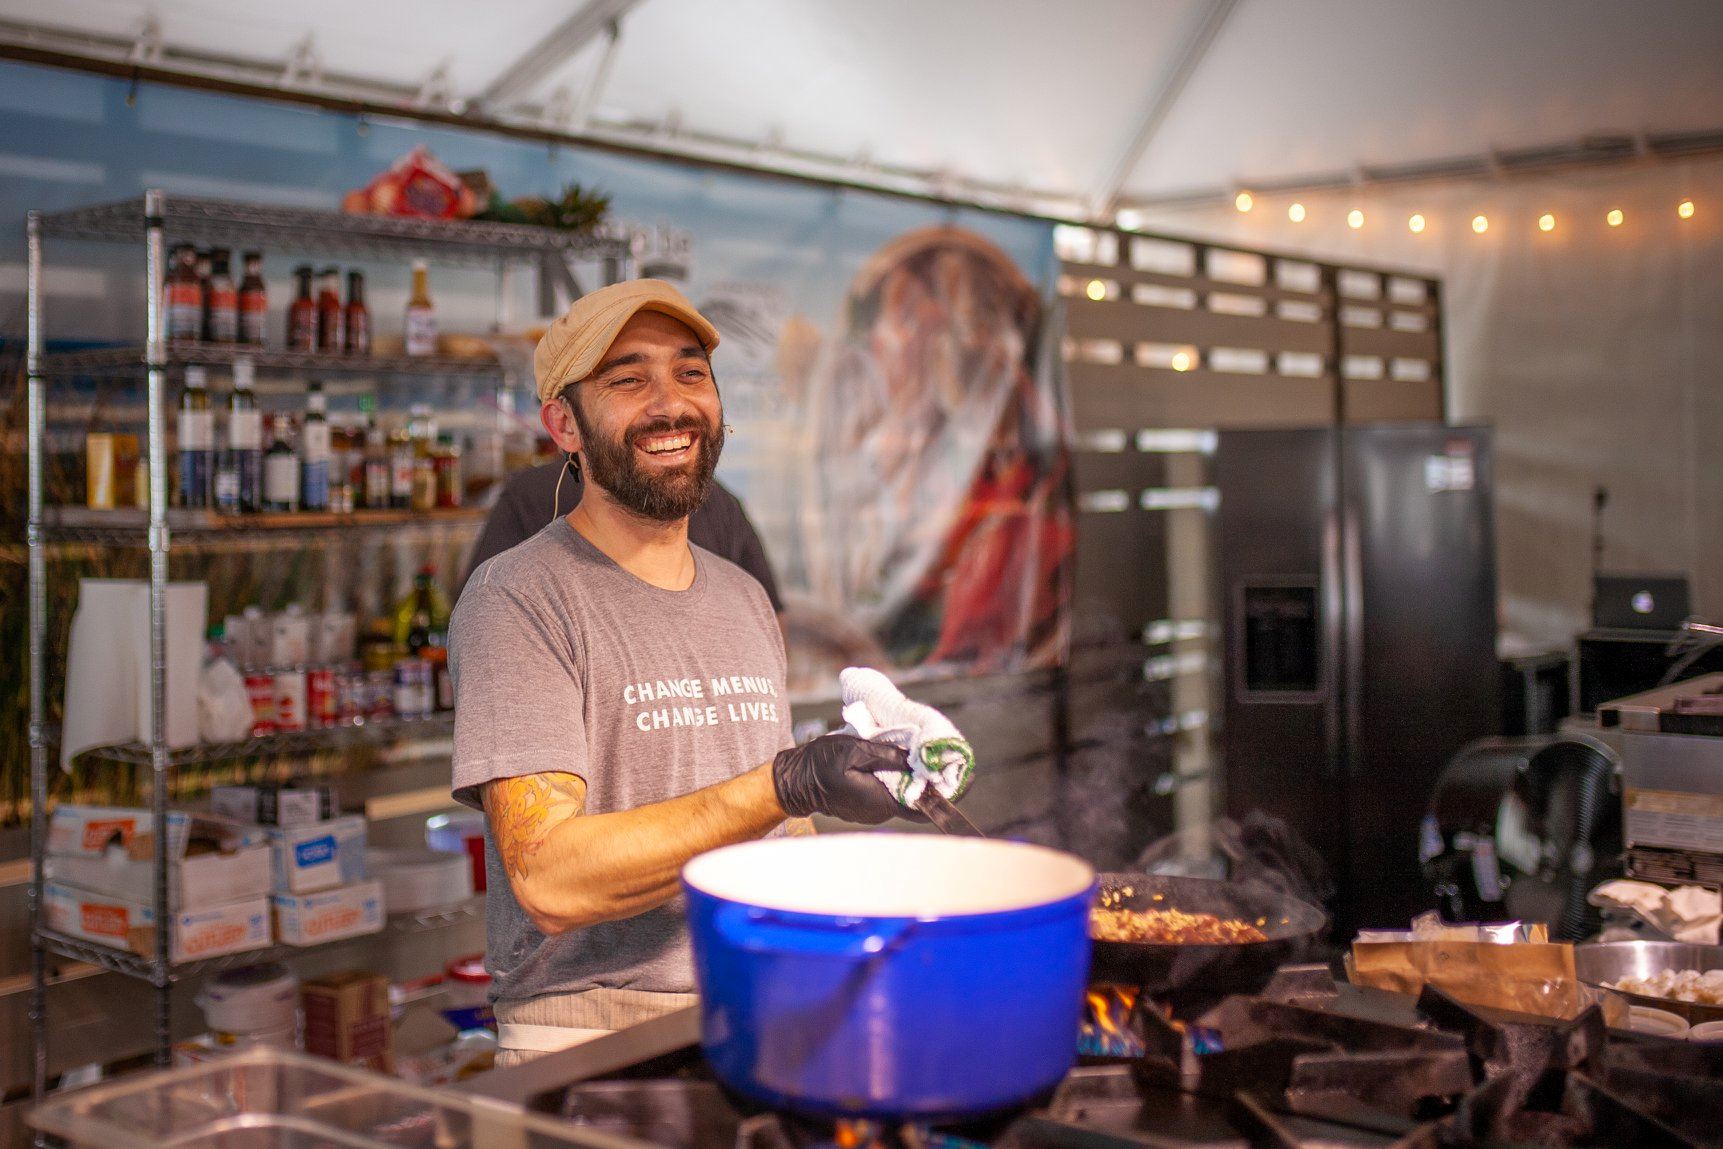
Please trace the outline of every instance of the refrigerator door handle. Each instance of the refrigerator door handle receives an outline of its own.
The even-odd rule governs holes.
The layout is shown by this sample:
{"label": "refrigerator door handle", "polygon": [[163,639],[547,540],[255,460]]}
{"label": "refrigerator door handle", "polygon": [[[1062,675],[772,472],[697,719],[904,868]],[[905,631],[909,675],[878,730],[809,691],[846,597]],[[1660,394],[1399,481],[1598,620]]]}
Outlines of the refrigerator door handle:
{"label": "refrigerator door handle", "polygon": [[1328,753],[1326,757],[1331,769],[1338,771],[1343,764],[1340,759],[1342,739],[1344,653],[1342,647],[1345,605],[1340,516],[1331,508],[1324,514],[1321,557],[1322,631],[1322,687],[1324,734]]}
{"label": "refrigerator door handle", "polygon": [[1345,718],[1343,768],[1348,776],[1356,772],[1358,748],[1362,745],[1361,715],[1363,710],[1364,610],[1365,593],[1360,530],[1356,510],[1349,505],[1344,511],[1341,534],[1341,548],[1343,556],[1343,621],[1344,631],[1342,704]]}

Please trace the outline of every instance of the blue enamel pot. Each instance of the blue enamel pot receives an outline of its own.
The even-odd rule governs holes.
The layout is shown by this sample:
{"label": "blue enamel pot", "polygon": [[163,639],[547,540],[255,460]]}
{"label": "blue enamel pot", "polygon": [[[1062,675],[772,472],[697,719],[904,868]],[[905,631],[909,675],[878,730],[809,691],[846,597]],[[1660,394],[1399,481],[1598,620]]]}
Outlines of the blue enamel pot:
{"label": "blue enamel pot", "polygon": [[701,1001],[704,1051],[715,1073],[730,1087],[773,1106],[832,1116],[934,1121],[972,1117],[1018,1104],[1053,1086],[1073,1065],[1090,951],[1088,916],[1096,875],[1084,861],[1059,851],[1011,842],[919,834],[874,833],[775,839],[722,848],[690,861],[682,875]]}

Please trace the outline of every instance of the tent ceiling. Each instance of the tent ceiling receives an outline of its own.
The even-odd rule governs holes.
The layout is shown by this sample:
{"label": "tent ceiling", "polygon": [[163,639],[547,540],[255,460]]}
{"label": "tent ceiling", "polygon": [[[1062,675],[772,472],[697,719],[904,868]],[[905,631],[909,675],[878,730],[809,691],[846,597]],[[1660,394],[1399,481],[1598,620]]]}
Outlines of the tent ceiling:
{"label": "tent ceiling", "polygon": [[[1067,211],[1084,211],[1117,181],[1125,204],[1224,190],[1349,178],[1360,171],[1610,136],[1723,130],[1723,5],[1707,0],[1443,0],[893,0],[814,4],[792,0],[516,0],[477,7],[462,0],[304,0],[288,5],[245,0],[0,0],[0,40],[110,56],[140,51],[165,67],[276,82],[297,54],[300,87],[344,95],[365,89],[393,100],[589,132],[601,138],[724,158]],[[584,14],[585,30],[520,84],[512,72],[556,27]],[[607,63],[606,21],[615,17],[621,36]],[[481,108],[481,96],[500,87],[504,98]],[[160,47],[137,37],[152,26]]]}

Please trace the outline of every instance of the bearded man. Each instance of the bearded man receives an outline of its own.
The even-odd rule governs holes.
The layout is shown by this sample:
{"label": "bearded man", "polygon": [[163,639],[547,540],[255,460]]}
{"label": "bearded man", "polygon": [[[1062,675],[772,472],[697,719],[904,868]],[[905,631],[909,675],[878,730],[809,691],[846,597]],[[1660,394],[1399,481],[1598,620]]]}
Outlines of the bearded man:
{"label": "bearded man", "polygon": [[670,283],[640,279],[604,289],[578,300],[539,342],[534,364],[543,425],[560,448],[585,464],[585,490],[572,512],[474,570],[451,620],[450,655],[456,693],[453,796],[487,814],[487,961],[505,1066],[691,1004],[695,987],[678,889],[679,870],[696,853],[789,830],[787,821],[818,813],[869,825],[905,813],[873,773],[907,768],[901,750],[848,736],[831,734],[792,749],[782,638],[768,596],[744,570],[688,541],[688,515],[707,495],[724,441],[723,411],[710,357],[719,334]]}

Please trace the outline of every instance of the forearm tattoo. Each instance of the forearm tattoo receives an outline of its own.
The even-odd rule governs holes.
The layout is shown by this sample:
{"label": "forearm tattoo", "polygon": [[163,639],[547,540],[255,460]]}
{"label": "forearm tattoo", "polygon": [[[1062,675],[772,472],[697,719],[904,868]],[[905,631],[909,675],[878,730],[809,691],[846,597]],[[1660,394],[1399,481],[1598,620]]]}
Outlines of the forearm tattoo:
{"label": "forearm tattoo", "polygon": [[586,785],[577,775],[561,772],[547,772],[491,781],[485,788],[485,807],[494,841],[507,871],[512,878],[528,878],[536,855],[554,828],[563,822],[584,812]]}

